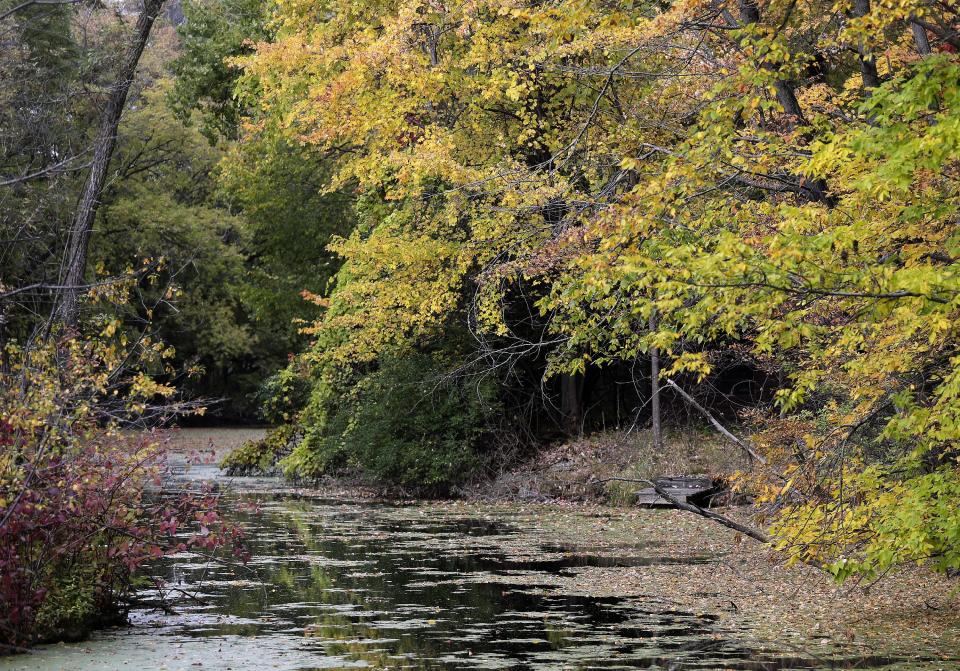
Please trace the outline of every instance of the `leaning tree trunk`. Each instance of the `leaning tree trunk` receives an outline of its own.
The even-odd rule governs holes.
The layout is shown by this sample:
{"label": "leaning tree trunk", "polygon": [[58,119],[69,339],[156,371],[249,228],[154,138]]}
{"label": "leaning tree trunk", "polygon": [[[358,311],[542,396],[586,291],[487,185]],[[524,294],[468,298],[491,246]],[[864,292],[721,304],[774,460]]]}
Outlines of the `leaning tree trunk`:
{"label": "leaning tree trunk", "polygon": [[88,244],[104,187],[110,162],[116,143],[118,126],[137,67],[155,20],[165,0],[144,0],[144,5],[138,18],[134,36],[117,76],[102,114],[99,128],[93,147],[93,155],[91,165],[69,234],[60,273],[60,289],[54,311],[54,319],[66,325],[74,325],[78,315],[78,298],[81,291],[86,269]]}
{"label": "leaning tree trunk", "polygon": [[[791,128],[807,125],[805,118],[793,85],[789,82],[776,76],[773,84],[778,101],[783,108],[787,125]],[[830,202],[830,198],[825,180],[818,178],[809,181],[802,179],[798,180],[799,191],[805,198],[817,202]],[[759,25],[761,18],[759,5],[756,0],[738,0],[741,25],[732,27],[743,27],[755,24]],[[775,65],[764,58],[760,66],[766,70],[774,71]]]}
{"label": "leaning tree trunk", "polygon": [[919,54],[924,57],[931,54],[931,49],[925,28],[916,21],[911,19],[910,25],[914,40],[916,49]]}

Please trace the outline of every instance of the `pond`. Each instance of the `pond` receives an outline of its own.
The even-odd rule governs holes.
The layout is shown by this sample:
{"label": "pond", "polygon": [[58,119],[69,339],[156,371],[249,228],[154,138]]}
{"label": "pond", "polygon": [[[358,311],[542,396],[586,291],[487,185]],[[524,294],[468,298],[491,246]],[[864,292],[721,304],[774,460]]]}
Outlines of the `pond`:
{"label": "pond", "polygon": [[[253,558],[247,565],[216,563],[188,553],[163,559],[151,571],[166,583],[165,597],[173,611],[155,608],[159,594],[144,591],[145,606],[131,613],[131,626],[103,631],[82,643],[42,646],[29,655],[0,659],[0,669],[163,669],[290,670],[366,668],[415,669],[720,669],[851,668],[942,668],[955,662],[917,656],[880,655],[834,642],[813,652],[795,648],[773,649],[755,641],[736,619],[671,605],[669,597],[588,596],[565,588],[565,577],[596,567],[702,566],[719,560],[714,554],[671,555],[660,542],[641,539],[615,549],[557,543],[525,508],[412,504],[406,505],[307,496],[269,479],[232,479],[225,503],[228,515],[246,527]],[[211,465],[181,469],[179,479],[224,478]]]}

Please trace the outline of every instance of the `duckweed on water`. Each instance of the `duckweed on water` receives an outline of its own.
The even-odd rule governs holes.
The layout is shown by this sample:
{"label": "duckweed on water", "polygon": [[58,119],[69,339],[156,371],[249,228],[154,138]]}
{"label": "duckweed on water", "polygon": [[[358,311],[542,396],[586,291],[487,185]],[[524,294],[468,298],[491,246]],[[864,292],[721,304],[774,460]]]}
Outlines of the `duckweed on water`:
{"label": "duckweed on water", "polygon": [[[146,606],[133,614],[131,627],[104,631],[85,643],[41,647],[33,654],[0,660],[0,669],[162,669],[297,670],[342,668],[469,669],[669,668],[674,669],[889,668],[958,668],[956,616],[943,603],[936,629],[918,632],[902,626],[899,637],[874,627],[888,601],[873,595],[847,592],[848,608],[831,608],[838,593],[808,571],[776,567],[764,553],[682,513],[575,507],[454,504],[391,504],[280,494],[261,478],[228,496],[231,515],[247,527],[254,559],[246,566],[221,565],[187,554],[162,560],[151,571],[165,582],[170,613],[159,609],[159,593],[142,593]],[[913,605],[913,591],[892,592],[904,613]],[[915,591],[939,586],[916,583]]]}

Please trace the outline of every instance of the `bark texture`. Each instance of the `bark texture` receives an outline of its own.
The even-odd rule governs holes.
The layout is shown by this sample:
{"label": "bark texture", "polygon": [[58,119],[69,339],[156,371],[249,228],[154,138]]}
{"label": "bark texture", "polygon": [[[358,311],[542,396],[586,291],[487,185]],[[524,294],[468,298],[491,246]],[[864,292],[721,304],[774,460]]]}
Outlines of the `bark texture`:
{"label": "bark texture", "polygon": [[87,261],[89,241],[106,181],[111,158],[115,148],[119,123],[142,54],[155,21],[165,0],[144,0],[144,5],[139,15],[132,40],[111,90],[105,107],[102,113],[98,132],[94,141],[92,162],[69,233],[61,267],[59,284],[63,287],[58,295],[54,312],[54,320],[70,326],[75,324],[78,316],[78,298],[82,290]]}

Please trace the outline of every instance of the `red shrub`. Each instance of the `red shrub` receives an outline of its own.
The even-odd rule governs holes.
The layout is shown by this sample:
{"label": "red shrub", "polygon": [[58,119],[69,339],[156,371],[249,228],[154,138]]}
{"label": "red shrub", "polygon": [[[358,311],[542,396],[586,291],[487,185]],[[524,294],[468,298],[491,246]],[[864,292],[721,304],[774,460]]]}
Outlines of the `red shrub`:
{"label": "red shrub", "polygon": [[29,351],[11,350],[12,372],[0,376],[0,594],[0,646],[21,647],[40,639],[72,637],[98,623],[123,617],[132,591],[134,573],[146,560],[185,550],[213,552],[230,545],[239,552],[240,529],[221,522],[216,510],[217,497],[210,492],[165,494],[159,492],[165,466],[158,436],[119,430],[117,418],[142,416],[150,398],[167,389],[140,374],[125,378],[116,372],[131,359],[129,353],[107,341],[68,339]]}

